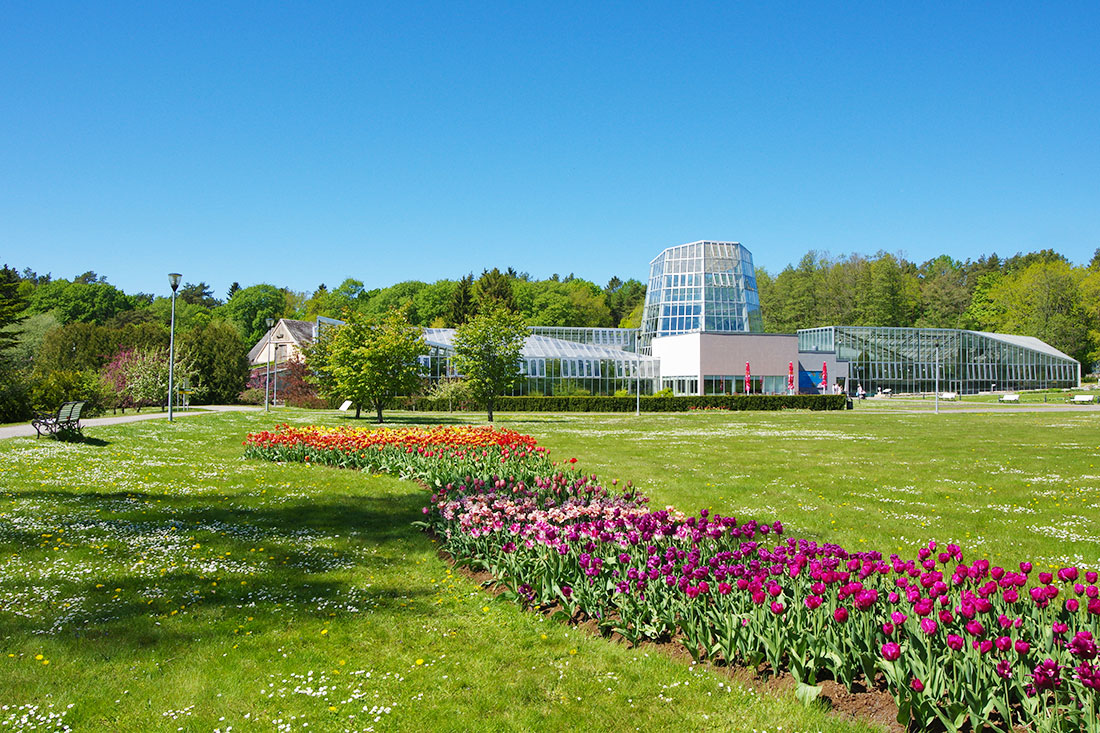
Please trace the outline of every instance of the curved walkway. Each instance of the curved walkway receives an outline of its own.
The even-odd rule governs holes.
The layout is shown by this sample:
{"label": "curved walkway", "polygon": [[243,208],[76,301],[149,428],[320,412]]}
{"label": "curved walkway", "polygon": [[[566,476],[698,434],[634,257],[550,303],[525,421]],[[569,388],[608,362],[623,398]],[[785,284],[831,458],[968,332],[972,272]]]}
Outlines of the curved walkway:
{"label": "curved walkway", "polygon": [[[124,415],[84,419],[80,421],[82,427],[91,427],[157,419],[166,419],[169,414],[165,412],[158,412],[136,413]],[[262,407],[247,405],[205,405],[200,408],[194,408],[186,411],[176,410],[174,414],[174,418],[188,417],[219,412],[236,411],[260,411]],[[17,437],[36,436],[36,429],[29,423],[0,427],[0,439]]]}

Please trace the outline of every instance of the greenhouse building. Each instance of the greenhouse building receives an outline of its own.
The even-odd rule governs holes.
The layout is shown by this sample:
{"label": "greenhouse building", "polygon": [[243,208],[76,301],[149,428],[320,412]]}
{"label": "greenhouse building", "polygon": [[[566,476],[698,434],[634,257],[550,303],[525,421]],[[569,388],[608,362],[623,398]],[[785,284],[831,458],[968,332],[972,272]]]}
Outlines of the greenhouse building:
{"label": "greenhouse building", "polygon": [[[751,252],[737,242],[699,241],[667,248],[651,261],[641,329],[533,327],[522,349],[521,376],[513,395],[610,395],[620,392],[650,394],[666,388],[683,395],[758,393],[770,394],[856,392],[860,386],[869,394],[952,392],[962,394],[1008,390],[1078,387],[1080,383],[1080,363],[1035,337],[949,329],[888,328],[838,325],[800,330],[797,334],[763,334],[762,317]],[[425,328],[428,353],[420,358],[425,378],[432,382],[459,377],[452,365],[454,329]],[[272,343],[274,329],[252,350],[257,354],[269,353],[264,343]],[[320,318],[312,330],[340,322]]]}
{"label": "greenhouse building", "polygon": [[1035,337],[950,329],[892,328],[831,326],[798,331],[798,346],[800,357],[816,365],[816,355],[834,363],[833,375],[838,379],[846,377],[851,392],[861,385],[867,392],[918,393],[940,391],[968,394],[983,392],[1052,388],[1072,388],[1079,385],[1080,363]]}

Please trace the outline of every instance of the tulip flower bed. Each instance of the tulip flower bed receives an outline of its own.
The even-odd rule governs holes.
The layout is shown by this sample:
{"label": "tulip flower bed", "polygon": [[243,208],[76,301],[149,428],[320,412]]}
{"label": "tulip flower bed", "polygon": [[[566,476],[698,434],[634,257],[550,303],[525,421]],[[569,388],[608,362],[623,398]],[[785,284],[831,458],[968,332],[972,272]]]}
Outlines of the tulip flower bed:
{"label": "tulip flower bed", "polygon": [[369,431],[285,428],[248,437],[246,455],[277,460],[294,460],[395,472],[433,488],[425,522],[455,558],[487,570],[529,606],[560,609],[571,618],[593,618],[606,633],[618,633],[631,642],[678,639],[694,657],[793,674],[799,696],[809,702],[819,693],[818,681],[829,677],[847,686],[885,684],[899,705],[899,720],[913,726],[1007,730],[1020,724],[1038,730],[1100,732],[1099,596],[1096,571],[1065,567],[1055,573],[1035,572],[1029,561],[1009,570],[983,560],[967,563],[959,546],[928,544],[912,560],[786,537],[781,523],[742,522],[705,512],[688,518],[672,509],[654,510],[629,485],[620,491],[576,470],[574,462],[558,465],[528,436],[480,427]]}

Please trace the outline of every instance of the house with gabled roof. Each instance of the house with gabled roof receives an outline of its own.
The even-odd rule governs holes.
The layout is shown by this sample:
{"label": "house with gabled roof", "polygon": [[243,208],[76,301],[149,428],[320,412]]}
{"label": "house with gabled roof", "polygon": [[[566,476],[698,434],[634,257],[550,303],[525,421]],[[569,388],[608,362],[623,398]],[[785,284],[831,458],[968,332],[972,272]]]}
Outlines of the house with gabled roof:
{"label": "house with gabled roof", "polygon": [[317,322],[280,318],[272,327],[253,347],[248,354],[250,365],[254,367],[268,363],[283,363],[296,357],[304,358],[303,349],[315,341]]}

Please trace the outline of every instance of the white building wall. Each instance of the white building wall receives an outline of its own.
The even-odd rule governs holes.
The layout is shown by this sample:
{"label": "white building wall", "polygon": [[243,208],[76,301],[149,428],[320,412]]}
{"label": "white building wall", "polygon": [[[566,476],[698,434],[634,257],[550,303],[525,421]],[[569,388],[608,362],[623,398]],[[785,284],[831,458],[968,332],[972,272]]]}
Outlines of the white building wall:
{"label": "white building wall", "polygon": [[658,337],[653,339],[651,346],[653,356],[660,359],[660,372],[662,380],[667,378],[686,377],[698,380],[699,389],[702,390],[701,359],[700,361],[701,349],[700,345],[702,334],[698,333],[681,334],[681,335]]}

